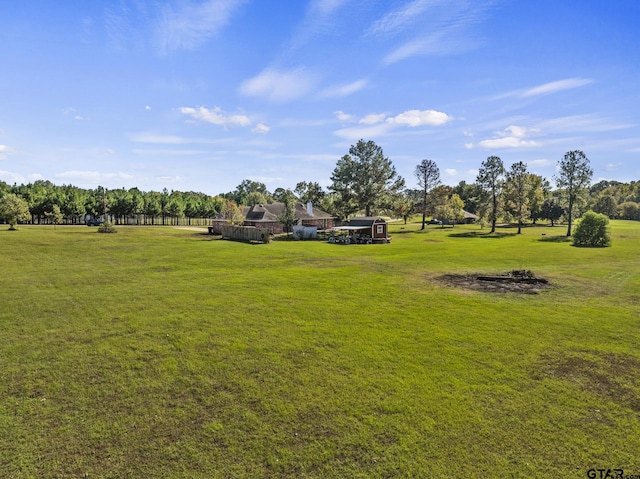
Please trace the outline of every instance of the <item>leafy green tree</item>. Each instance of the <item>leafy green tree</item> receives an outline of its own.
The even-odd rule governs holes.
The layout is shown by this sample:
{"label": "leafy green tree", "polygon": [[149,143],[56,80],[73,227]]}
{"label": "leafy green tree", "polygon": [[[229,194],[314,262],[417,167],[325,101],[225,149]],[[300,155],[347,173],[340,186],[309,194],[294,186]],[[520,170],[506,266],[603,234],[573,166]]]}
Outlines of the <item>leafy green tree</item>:
{"label": "leafy green tree", "polygon": [[640,220],[640,204],[636,202],[630,201],[626,201],[619,205],[618,208],[619,213],[619,217],[626,220]]}
{"label": "leafy green tree", "polygon": [[481,165],[479,172],[476,179],[476,183],[488,194],[489,202],[488,208],[489,219],[491,223],[491,233],[495,233],[497,219],[500,205],[499,200],[503,184],[503,177],[505,170],[502,160],[496,156],[489,156]]}
{"label": "leafy green tree", "polygon": [[[271,202],[271,196],[267,189],[265,184],[261,182],[245,179],[238,185],[234,191],[228,194],[224,195],[227,199],[231,199],[238,205],[243,205],[250,206],[253,204],[263,204]],[[264,196],[256,203],[250,203],[256,198],[250,199],[249,196],[252,193],[260,193]]]}
{"label": "leafy green tree", "polygon": [[9,230],[16,230],[15,225],[21,221],[28,221],[31,217],[28,204],[24,199],[13,193],[7,193],[0,200],[0,217],[2,218],[10,225]]}
{"label": "leafy green tree", "polygon": [[522,224],[529,216],[529,194],[532,187],[526,164],[520,161],[512,164],[510,168],[506,173],[503,191],[503,201],[505,210],[515,218],[518,222],[518,229],[517,234],[521,234]]}
{"label": "leafy green tree", "polygon": [[287,195],[289,190],[286,189],[281,187],[277,187],[272,194],[272,199],[276,202],[284,202],[284,200]]}
{"label": "leafy green tree", "polygon": [[264,193],[259,191],[252,191],[247,195],[244,201],[245,206],[251,206],[261,204],[266,204],[270,203],[271,198]]}
{"label": "leafy green tree", "polygon": [[322,201],[326,195],[326,193],[322,188],[318,182],[309,182],[303,181],[297,183],[294,191],[302,203],[306,203],[310,202],[315,205],[319,205]]}
{"label": "leafy green tree", "polygon": [[110,208],[109,212],[114,219],[116,224],[124,222],[126,217],[131,213],[133,209],[132,207],[131,196],[129,192],[123,188],[122,189],[110,190],[108,194],[110,201]]}
{"label": "leafy green tree", "polygon": [[391,196],[404,188],[404,179],[397,175],[395,168],[389,159],[384,156],[382,148],[377,145],[372,141],[359,140],[357,144],[350,147],[348,154],[343,156],[338,162],[331,176],[332,185],[330,187],[339,197],[344,206],[349,205],[353,212],[364,210],[366,216],[370,216],[375,211],[390,203]]}
{"label": "leafy green tree", "polygon": [[611,238],[609,230],[609,218],[605,215],[593,212],[592,210],[586,212],[576,226],[573,238],[573,243],[575,246],[598,247],[609,246],[611,243]]}
{"label": "leafy green tree", "polygon": [[296,223],[295,212],[295,197],[293,193],[288,190],[283,199],[283,203],[284,205],[282,213],[277,217],[278,222],[282,224],[285,232],[290,233],[292,230],[292,226]]}
{"label": "leafy green tree", "polygon": [[567,202],[567,213],[568,227],[566,236],[571,236],[572,231],[572,223],[574,208],[579,197],[589,185],[593,174],[589,161],[584,152],[578,150],[574,150],[566,153],[563,158],[558,164],[558,168],[559,172],[555,179],[557,187],[563,189]]}
{"label": "leafy green tree", "polygon": [[431,190],[427,197],[427,201],[428,211],[435,213],[437,215],[438,208],[442,206],[446,206],[448,203],[450,198],[453,193],[452,187],[445,185],[438,185]]}
{"label": "leafy green tree", "polygon": [[232,225],[242,225],[245,219],[243,212],[243,208],[235,203],[233,200],[225,200],[222,205],[220,213],[221,218],[226,220]]}
{"label": "leafy green tree", "polygon": [[422,230],[425,229],[427,210],[427,198],[429,191],[440,183],[440,171],[437,165],[433,160],[424,159],[415,167],[415,175],[418,180],[419,188],[421,192]]}
{"label": "leafy green tree", "polygon": [[564,208],[560,204],[558,198],[547,198],[543,203],[541,209],[541,218],[545,218],[551,221],[551,227],[555,226],[555,222],[559,220],[564,213]]}
{"label": "leafy green tree", "polygon": [[151,191],[143,194],[143,205],[144,223],[147,224],[148,219],[151,218],[151,225],[155,224],[155,219],[162,213],[161,200],[162,195],[159,192]]}
{"label": "leafy green tree", "polygon": [[593,210],[597,213],[603,214],[611,218],[616,218],[618,211],[618,205],[616,200],[614,196],[610,193],[605,193],[597,196],[597,197],[593,206]]}
{"label": "leafy green tree", "polygon": [[414,210],[415,203],[411,195],[402,193],[395,195],[392,204],[391,212],[395,218],[403,218],[405,226],[409,217],[413,214]]}
{"label": "leafy green tree", "polygon": [[61,206],[60,204],[62,214],[65,218],[70,219],[73,224],[78,224],[86,213],[86,206],[85,208],[87,192],[71,185],[64,187],[64,195]]}
{"label": "leafy green tree", "polygon": [[201,210],[201,204],[202,200],[194,193],[186,193],[184,196],[184,214],[188,220],[188,225],[191,225],[191,219],[198,217]]}
{"label": "leafy green tree", "polygon": [[528,180],[530,187],[528,197],[528,214],[534,225],[541,217],[541,213],[542,205],[550,189],[549,182],[541,176],[531,173],[528,176]]}
{"label": "leafy green tree", "polygon": [[442,222],[443,229],[445,223],[451,224],[453,228],[457,222],[463,221],[464,217],[464,203],[458,194],[454,193],[446,199],[446,201],[436,207],[436,213],[438,217]]}
{"label": "leafy green tree", "polygon": [[483,203],[485,203],[485,194],[481,187],[476,183],[467,184],[465,181],[462,181],[453,188],[452,192],[458,194],[465,204],[465,210],[471,213],[476,214],[480,213]]}
{"label": "leafy green tree", "polygon": [[166,212],[172,219],[172,224],[179,224],[179,218],[183,217],[184,211],[184,204],[182,199],[182,195],[177,191],[172,191],[167,204]]}
{"label": "leafy green tree", "polygon": [[55,230],[55,226],[62,223],[63,219],[63,215],[62,215],[60,207],[56,204],[51,206],[51,210],[46,212],[45,215],[49,223],[53,224]]}

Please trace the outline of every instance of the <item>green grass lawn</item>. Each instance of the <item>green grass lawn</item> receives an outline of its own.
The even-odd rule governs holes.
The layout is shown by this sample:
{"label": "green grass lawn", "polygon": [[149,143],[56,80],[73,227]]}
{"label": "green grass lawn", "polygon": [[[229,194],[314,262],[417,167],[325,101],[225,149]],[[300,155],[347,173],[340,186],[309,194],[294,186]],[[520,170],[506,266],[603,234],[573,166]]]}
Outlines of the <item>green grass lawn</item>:
{"label": "green grass lawn", "polygon": [[[589,468],[623,468],[626,474],[640,474],[640,223],[613,221],[611,248],[573,248],[564,235],[566,228],[533,227],[516,236],[514,229],[500,229],[494,236],[474,225],[451,228],[393,225],[391,245],[334,245],[322,242],[274,241],[265,246],[217,240],[195,232],[161,227],[119,227],[116,235],[104,235],[85,227],[22,227],[15,233],[0,227],[0,478],[293,478],[586,477]],[[442,274],[498,273],[527,268],[553,285],[539,294],[496,294],[457,288],[440,281]]]}

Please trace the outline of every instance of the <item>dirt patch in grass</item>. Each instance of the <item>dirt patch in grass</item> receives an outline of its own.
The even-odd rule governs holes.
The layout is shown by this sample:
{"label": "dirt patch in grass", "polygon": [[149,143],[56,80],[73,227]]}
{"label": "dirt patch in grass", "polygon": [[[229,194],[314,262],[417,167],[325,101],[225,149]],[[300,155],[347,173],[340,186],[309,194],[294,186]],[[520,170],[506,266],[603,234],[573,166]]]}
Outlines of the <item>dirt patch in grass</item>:
{"label": "dirt patch in grass", "polygon": [[545,278],[538,278],[529,271],[521,270],[523,271],[513,271],[496,275],[478,274],[447,274],[436,278],[440,281],[450,286],[484,292],[499,293],[507,293],[536,294],[552,285]]}
{"label": "dirt patch in grass", "polygon": [[640,367],[640,361],[632,357],[613,353],[602,353],[595,351],[587,351],[572,354],[562,353],[555,355],[543,355],[535,366],[532,375],[534,379],[539,380],[546,378],[553,378],[571,382],[575,384],[581,389],[606,398],[617,404],[628,407],[635,411],[640,413],[640,397],[637,392],[640,385],[637,374]]}

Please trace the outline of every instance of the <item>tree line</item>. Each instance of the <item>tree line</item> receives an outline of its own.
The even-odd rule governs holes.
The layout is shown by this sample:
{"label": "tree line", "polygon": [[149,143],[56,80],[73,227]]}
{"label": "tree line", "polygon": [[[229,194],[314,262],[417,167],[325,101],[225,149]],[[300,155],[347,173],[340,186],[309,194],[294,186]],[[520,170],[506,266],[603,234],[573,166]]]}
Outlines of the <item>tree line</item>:
{"label": "tree line", "polygon": [[[117,224],[165,225],[188,224],[207,224],[211,218],[222,218],[236,224],[243,221],[243,206],[281,202],[290,205],[292,201],[310,202],[342,221],[357,215],[385,215],[406,220],[413,215],[421,214],[423,229],[429,216],[451,224],[462,221],[465,211],[476,215],[494,231],[498,221],[517,224],[519,233],[526,223],[547,220],[554,224],[559,221],[566,221],[570,236],[573,219],[590,210],[615,218],[640,220],[640,182],[601,181],[591,185],[593,172],[584,151],[576,150],[568,152],[559,160],[554,189],[548,179],[529,172],[526,163],[516,162],[507,169],[499,156],[490,156],[481,164],[475,183],[461,182],[454,186],[441,185],[439,168],[434,160],[423,159],[414,169],[416,188],[407,187],[406,180],[398,175],[391,161],[375,142],[360,140],[337,162],[330,178],[331,182],[326,191],[315,181],[299,181],[293,190],[278,187],[271,193],[263,182],[245,179],[233,191],[213,196],[198,192],[164,191],[142,191],[137,188],[108,189],[100,186],[94,189],[84,189],[69,185],[59,186],[45,180],[12,186],[0,180],[0,218],[35,224],[82,224],[89,218],[105,218]],[[5,202],[22,211],[18,219],[7,213]],[[19,208],[16,201],[23,201]]]}

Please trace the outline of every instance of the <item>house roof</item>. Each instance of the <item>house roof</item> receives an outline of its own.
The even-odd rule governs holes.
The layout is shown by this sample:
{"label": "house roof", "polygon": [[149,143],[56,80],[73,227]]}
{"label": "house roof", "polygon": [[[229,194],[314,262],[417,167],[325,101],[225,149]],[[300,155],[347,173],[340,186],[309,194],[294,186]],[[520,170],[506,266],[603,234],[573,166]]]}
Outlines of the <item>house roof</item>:
{"label": "house roof", "polygon": [[387,223],[382,217],[362,216],[364,217],[356,217],[352,218],[349,222],[349,226],[370,226],[376,223]]}
{"label": "house roof", "polygon": [[[284,211],[284,203],[273,203],[269,204],[258,204],[251,207],[246,214],[246,220],[256,222],[274,222],[278,221],[278,217],[282,215]],[[294,217],[299,220],[307,220],[330,219],[334,217],[318,208],[311,206],[311,215],[308,214],[307,205],[297,201],[294,205]]]}

